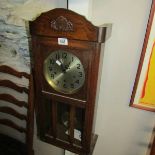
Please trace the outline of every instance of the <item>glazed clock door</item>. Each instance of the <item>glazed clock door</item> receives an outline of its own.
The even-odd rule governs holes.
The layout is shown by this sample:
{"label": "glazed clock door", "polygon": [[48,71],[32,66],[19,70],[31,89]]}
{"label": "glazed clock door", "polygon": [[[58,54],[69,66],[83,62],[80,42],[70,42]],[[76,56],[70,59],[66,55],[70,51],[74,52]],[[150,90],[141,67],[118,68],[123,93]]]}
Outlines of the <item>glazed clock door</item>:
{"label": "glazed clock door", "polygon": [[70,45],[63,47],[57,44],[57,38],[36,38],[37,45],[36,49],[37,55],[34,56],[36,65],[35,67],[36,73],[36,85],[38,92],[36,95],[38,99],[37,101],[39,109],[41,114],[38,119],[41,117],[42,122],[38,123],[39,133],[41,140],[48,142],[53,144],[54,138],[58,141],[67,145],[68,143],[74,145],[70,148],[73,148],[77,151],[81,149],[84,146],[88,145],[85,138],[87,133],[86,129],[86,123],[89,123],[89,121],[86,117],[86,113],[87,99],[89,95],[88,91],[88,80],[90,77],[89,73],[93,65],[94,58],[93,54],[94,52],[93,48],[97,45],[94,43],[90,43],[79,41],[75,44],[73,40],[68,40]]}

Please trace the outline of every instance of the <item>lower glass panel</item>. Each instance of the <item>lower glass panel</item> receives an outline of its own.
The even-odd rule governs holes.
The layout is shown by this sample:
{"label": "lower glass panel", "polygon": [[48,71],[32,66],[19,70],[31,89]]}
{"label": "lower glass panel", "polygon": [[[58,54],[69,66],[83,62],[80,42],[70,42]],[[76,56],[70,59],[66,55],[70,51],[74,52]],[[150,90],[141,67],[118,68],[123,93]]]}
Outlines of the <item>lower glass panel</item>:
{"label": "lower glass panel", "polygon": [[[45,100],[44,98],[45,122],[44,121],[45,129],[45,134],[56,138],[57,139],[65,142],[70,143],[73,145],[81,147],[82,146],[84,129],[85,121],[85,109],[76,107],[69,104],[60,102],[56,102],[52,103],[52,102],[50,99],[46,98]],[[51,106],[55,104],[57,105],[55,106]]]}
{"label": "lower glass panel", "polygon": [[57,138],[63,141],[69,141],[69,135],[68,130],[69,132],[69,118],[70,106],[66,104],[59,102],[57,102]]}
{"label": "lower glass panel", "polygon": [[74,144],[80,146],[78,145],[82,145],[82,140],[84,128],[84,122],[85,114],[85,110],[81,108],[76,108],[75,113],[75,120],[74,135]]}
{"label": "lower glass panel", "polygon": [[[74,145],[81,146],[82,144],[82,139],[84,124],[85,110],[81,108],[75,108],[74,113],[74,118],[71,118],[71,109],[72,109],[71,105],[65,103],[57,102],[57,137],[59,140],[69,142],[73,144]],[[70,122],[71,120],[72,122],[72,123]]]}

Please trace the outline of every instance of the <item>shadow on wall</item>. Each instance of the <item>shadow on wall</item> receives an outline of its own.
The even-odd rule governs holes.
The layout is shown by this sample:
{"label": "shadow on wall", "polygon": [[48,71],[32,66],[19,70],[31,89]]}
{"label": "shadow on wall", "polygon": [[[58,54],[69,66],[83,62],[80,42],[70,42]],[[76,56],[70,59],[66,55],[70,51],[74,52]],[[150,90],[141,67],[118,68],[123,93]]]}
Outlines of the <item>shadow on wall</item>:
{"label": "shadow on wall", "polygon": [[152,135],[150,140],[150,144],[148,145],[148,149],[146,155],[154,155],[155,153],[155,125],[154,128],[152,132]]}

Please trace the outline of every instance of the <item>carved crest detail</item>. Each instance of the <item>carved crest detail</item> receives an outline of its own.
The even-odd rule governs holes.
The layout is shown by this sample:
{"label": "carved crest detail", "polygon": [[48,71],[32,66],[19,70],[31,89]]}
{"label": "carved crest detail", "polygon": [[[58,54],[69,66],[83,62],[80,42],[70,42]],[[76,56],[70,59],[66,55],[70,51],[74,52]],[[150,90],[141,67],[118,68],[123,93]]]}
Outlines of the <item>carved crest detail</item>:
{"label": "carved crest detail", "polygon": [[51,28],[55,29],[53,30],[62,31],[73,31],[73,26],[72,22],[68,20],[64,17],[63,16],[59,16],[56,20],[51,21]]}

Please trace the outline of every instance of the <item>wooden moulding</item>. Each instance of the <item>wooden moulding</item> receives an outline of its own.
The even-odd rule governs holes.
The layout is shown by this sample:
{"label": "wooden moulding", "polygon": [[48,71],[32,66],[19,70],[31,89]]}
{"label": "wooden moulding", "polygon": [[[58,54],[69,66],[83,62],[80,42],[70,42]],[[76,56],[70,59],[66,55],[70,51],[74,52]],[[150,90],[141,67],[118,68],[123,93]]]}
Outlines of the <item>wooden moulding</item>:
{"label": "wooden moulding", "polygon": [[0,94],[0,100],[2,100],[7,101],[16,105],[20,107],[26,107],[27,108],[28,107],[27,102],[23,101],[21,101],[17,100],[14,96],[7,94]]}
{"label": "wooden moulding", "polygon": [[0,107],[0,112],[6,113],[12,115],[17,118],[21,120],[27,120],[27,117],[24,115],[19,113],[15,110],[13,108],[7,107]]}
{"label": "wooden moulding", "polygon": [[33,147],[33,134],[34,116],[33,118],[34,113],[34,109],[33,86],[33,76],[25,72],[20,72],[9,66],[3,65],[1,65],[0,68],[0,73],[5,73],[20,79],[23,77],[24,77],[29,80],[29,88],[16,84],[14,81],[6,80],[4,76],[4,79],[0,80],[0,86],[7,88],[9,88],[20,93],[21,93],[25,92],[28,96],[28,102],[26,102],[22,100],[18,100],[16,95],[1,93],[0,96],[0,100],[8,102],[15,105],[19,107],[26,108],[27,110],[27,114],[19,113],[16,109],[11,106],[7,105],[0,106],[0,111],[1,113],[5,113],[15,117],[26,122],[26,127],[22,127],[22,126],[16,124],[16,122],[15,122],[10,119],[1,118],[0,120],[0,124],[7,126],[16,130],[22,133],[25,133],[26,141],[25,141],[27,151],[26,149],[27,155],[32,155],[34,154]]}
{"label": "wooden moulding", "polygon": [[98,137],[98,135],[94,134],[92,136],[91,147],[90,145],[90,150],[88,153],[84,148],[82,149],[79,147],[78,147],[71,145],[69,147],[69,143],[66,142],[65,144],[64,141],[62,141],[58,139],[56,139],[52,137],[49,135],[45,135],[45,138],[43,139],[41,139],[45,142],[52,143],[50,144],[57,145],[59,147],[64,148],[62,149],[66,149],[79,155],[92,155],[93,151],[97,141]]}
{"label": "wooden moulding", "polygon": [[20,132],[22,132],[26,133],[26,129],[15,124],[14,122],[7,119],[0,119],[0,124],[2,124],[8,126],[17,130]]}
{"label": "wooden moulding", "polygon": [[17,71],[14,69],[10,67],[5,65],[1,65],[0,68],[0,72],[7,73],[9,74],[17,77],[20,78],[24,77],[28,79],[30,78],[30,75],[29,74],[25,72],[21,72]]}
{"label": "wooden moulding", "polygon": [[11,88],[13,88],[17,91],[21,93],[24,92],[28,94],[28,88],[20,86],[9,80],[0,80],[0,86]]}
{"label": "wooden moulding", "polygon": [[43,13],[34,21],[30,22],[30,32],[33,36],[34,35],[49,37],[64,37],[68,39],[72,39],[79,40],[97,42],[103,42],[105,41],[105,37],[106,29],[105,27],[100,28],[96,27],[84,17],[70,10],[66,11],[66,9],[61,9],[63,8],[59,9],[54,9],[45,13]]}

